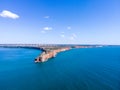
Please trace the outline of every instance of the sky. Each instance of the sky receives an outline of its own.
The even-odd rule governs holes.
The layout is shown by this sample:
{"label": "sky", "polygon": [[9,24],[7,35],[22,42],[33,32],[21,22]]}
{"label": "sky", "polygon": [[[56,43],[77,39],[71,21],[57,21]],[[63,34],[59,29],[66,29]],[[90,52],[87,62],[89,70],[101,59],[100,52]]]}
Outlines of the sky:
{"label": "sky", "polygon": [[11,43],[15,43],[34,44],[103,44],[120,45],[120,0],[0,0],[0,43],[6,43],[4,44]]}

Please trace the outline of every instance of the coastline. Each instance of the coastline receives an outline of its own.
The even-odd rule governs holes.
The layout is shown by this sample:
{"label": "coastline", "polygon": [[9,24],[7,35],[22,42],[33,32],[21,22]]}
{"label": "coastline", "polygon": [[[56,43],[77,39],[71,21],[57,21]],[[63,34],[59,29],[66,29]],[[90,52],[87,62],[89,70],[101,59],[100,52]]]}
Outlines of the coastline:
{"label": "coastline", "polygon": [[45,50],[41,53],[43,54],[41,54],[36,58],[35,59],[35,63],[42,62],[44,62],[50,59],[51,58],[57,57],[56,56],[57,54],[61,52],[66,51],[72,49],[69,47],[65,47],[63,48],[59,48],[51,50],[43,49]]}
{"label": "coastline", "polygon": [[57,57],[56,56],[58,53],[66,51],[77,48],[93,48],[107,46],[105,45],[67,45],[63,44],[65,45],[61,44],[56,45],[58,44],[44,44],[46,45],[40,44],[0,44],[0,47],[7,48],[22,48],[35,49],[40,50],[43,52],[39,54],[34,60],[35,63],[43,62],[47,61],[51,58]]}
{"label": "coastline", "polygon": [[69,46],[65,47],[67,46],[61,47],[47,47],[43,48],[43,52],[37,57],[35,59],[35,63],[44,62],[48,61],[51,57],[52,58],[56,57],[56,56],[58,53],[66,51],[77,48],[87,48],[100,47],[104,47],[100,45],[95,46],[97,45],[93,46],[94,45],[86,46],[77,45],[75,46]]}

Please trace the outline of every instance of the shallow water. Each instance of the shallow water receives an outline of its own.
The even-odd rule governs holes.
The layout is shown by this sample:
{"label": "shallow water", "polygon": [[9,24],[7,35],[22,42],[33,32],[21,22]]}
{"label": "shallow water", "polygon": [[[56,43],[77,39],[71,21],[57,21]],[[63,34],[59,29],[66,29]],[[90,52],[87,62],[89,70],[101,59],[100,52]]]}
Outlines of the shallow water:
{"label": "shallow water", "polygon": [[101,48],[90,48],[78,49],[74,49],[64,52],[59,53],[57,56],[44,63],[40,63],[36,64],[34,62],[34,58],[39,55],[40,52],[41,54],[41,51],[32,49],[18,48],[0,48],[0,90],[120,90],[120,47],[105,47]]}

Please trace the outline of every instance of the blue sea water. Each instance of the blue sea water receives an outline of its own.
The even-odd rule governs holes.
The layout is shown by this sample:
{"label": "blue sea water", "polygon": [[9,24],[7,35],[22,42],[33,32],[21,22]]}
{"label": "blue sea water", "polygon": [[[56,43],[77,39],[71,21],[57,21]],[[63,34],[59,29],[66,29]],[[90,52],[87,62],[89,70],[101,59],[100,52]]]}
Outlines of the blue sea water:
{"label": "blue sea water", "polygon": [[34,58],[40,54],[42,52],[39,50],[20,48],[0,48],[0,90],[120,90],[120,47],[104,47],[102,48],[92,48],[74,49],[67,51],[59,53],[57,56],[44,63],[40,63],[36,64],[34,62]]}

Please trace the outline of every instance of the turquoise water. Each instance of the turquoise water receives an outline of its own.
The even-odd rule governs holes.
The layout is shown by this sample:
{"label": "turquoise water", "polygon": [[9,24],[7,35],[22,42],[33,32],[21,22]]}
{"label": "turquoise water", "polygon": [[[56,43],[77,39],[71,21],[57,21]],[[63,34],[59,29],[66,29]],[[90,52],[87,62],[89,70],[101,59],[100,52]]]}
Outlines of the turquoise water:
{"label": "turquoise water", "polygon": [[120,90],[120,47],[104,47],[102,48],[94,48],[78,49],[74,49],[64,52],[59,53],[56,58],[53,58],[48,61],[44,63],[34,64],[34,58],[42,51],[32,49],[18,48],[0,48],[0,90]]}

